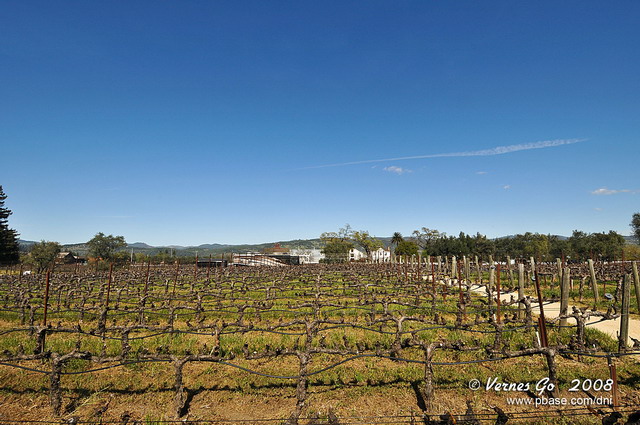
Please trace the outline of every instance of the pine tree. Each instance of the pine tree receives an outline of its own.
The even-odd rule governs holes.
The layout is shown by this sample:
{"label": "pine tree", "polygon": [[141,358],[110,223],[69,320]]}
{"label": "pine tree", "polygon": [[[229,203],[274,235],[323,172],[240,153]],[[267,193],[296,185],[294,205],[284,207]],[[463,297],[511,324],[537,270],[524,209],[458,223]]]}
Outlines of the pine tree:
{"label": "pine tree", "polygon": [[7,197],[4,192],[2,187],[0,184],[0,264],[12,264],[19,261],[19,255],[18,234],[14,229],[10,229],[8,225],[8,217],[12,214],[11,210],[4,207],[4,202]]}

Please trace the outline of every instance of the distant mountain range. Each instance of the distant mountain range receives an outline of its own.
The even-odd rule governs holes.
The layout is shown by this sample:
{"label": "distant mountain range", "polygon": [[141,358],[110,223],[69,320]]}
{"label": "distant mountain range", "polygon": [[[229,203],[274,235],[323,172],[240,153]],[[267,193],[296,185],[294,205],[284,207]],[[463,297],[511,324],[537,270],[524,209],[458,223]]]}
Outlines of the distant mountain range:
{"label": "distant mountain range", "polygon": [[[126,250],[135,253],[143,253],[149,255],[154,255],[163,252],[172,253],[177,256],[194,256],[197,254],[201,256],[214,255],[225,253],[238,252],[261,252],[266,248],[272,247],[277,243],[284,247],[292,249],[316,249],[321,248],[323,244],[319,238],[314,239],[302,239],[255,244],[203,244],[196,246],[182,246],[178,245],[158,246],[152,246],[143,242],[137,242],[128,244]],[[63,244],[63,251],[71,251],[78,255],[87,255],[88,249],[85,242],[75,244]],[[38,243],[35,241],[19,240],[20,249],[27,252],[33,244]],[[391,237],[378,237],[386,248],[391,245]],[[635,243],[633,236],[623,236],[628,243]],[[561,239],[568,239],[566,236],[556,235]],[[508,235],[497,239],[513,237],[513,235]]]}
{"label": "distant mountain range", "polygon": [[[163,252],[172,253],[177,256],[193,256],[197,253],[201,256],[235,252],[261,252],[266,248],[272,247],[277,243],[284,247],[292,249],[313,249],[322,247],[322,243],[320,239],[309,239],[307,240],[297,240],[283,241],[255,244],[203,244],[196,246],[182,246],[178,245],[158,246],[154,246],[141,242],[137,242],[128,244],[126,250],[135,253],[143,253],[149,255],[154,255]],[[71,251],[78,255],[86,255],[88,251],[87,243],[78,243],[76,244],[66,244],[62,245],[64,251]],[[19,240],[20,250],[27,251],[38,241]],[[390,238],[380,238],[383,240],[390,240]]]}

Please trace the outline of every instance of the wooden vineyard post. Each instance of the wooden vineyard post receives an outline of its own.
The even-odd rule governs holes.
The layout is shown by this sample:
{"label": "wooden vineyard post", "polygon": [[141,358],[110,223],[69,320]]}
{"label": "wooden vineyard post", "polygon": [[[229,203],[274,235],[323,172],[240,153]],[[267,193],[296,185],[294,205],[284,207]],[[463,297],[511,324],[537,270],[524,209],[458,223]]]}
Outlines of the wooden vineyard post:
{"label": "wooden vineyard post", "polygon": [[110,263],[109,275],[108,278],[107,291],[105,304],[105,308],[108,308],[109,301],[110,295],[110,291],[112,282],[113,264],[114,263]]}
{"label": "wooden vineyard post", "polygon": [[436,288],[435,269],[435,263],[432,262],[431,265],[431,271],[432,283],[432,287],[434,294],[434,299],[435,297],[436,292]]}
{"label": "wooden vineyard post", "polygon": [[513,275],[511,265],[511,260],[510,256],[507,256],[507,268],[509,279],[509,284],[511,287],[512,289],[513,283]]}
{"label": "wooden vineyard post", "polygon": [[[566,267],[562,274],[561,297],[560,316],[567,315],[568,313],[568,303],[570,287],[570,268]],[[567,326],[568,321],[567,318],[562,318],[559,323],[560,327]]]}
{"label": "wooden vineyard post", "polygon": [[150,270],[150,262],[151,261],[147,262],[146,274],[145,281],[145,289],[144,287],[145,300],[148,293],[149,278]]}
{"label": "wooden vineyard post", "polygon": [[536,271],[534,275],[535,277],[535,283],[539,307],[540,314],[538,319],[540,336],[541,344],[544,347],[548,347],[548,342],[546,325],[546,321],[544,315],[544,311],[543,307],[541,289],[540,287],[539,276]]}
{"label": "wooden vineyard post", "polygon": [[496,284],[497,298],[496,303],[497,301],[497,311],[496,315],[497,323],[501,323],[501,302],[500,298],[501,294],[501,265],[497,263],[497,279]]}
{"label": "wooden vineyard post", "polygon": [[487,285],[486,290],[488,298],[488,303],[489,311],[493,305],[492,293],[494,285],[495,285],[495,266],[491,260],[490,265],[489,283]]}
{"label": "wooden vineyard post", "polygon": [[623,281],[622,296],[622,308],[620,325],[619,340],[619,352],[626,351],[629,332],[629,318],[630,296],[630,286],[631,280],[630,275],[624,275]]}
{"label": "wooden vineyard post", "polygon": [[39,347],[40,353],[44,353],[45,346],[46,332],[47,320],[48,304],[50,284],[50,272],[47,272],[46,276],[45,289],[44,300],[43,323],[42,322],[43,329],[39,332],[38,337]]}
{"label": "wooden vineyard post", "polygon": [[195,263],[194,278],[194,282],[197,281],[198,271],[198,255],[196,252]]}
{"label": "wooden vineyard post", "polygon": [[637,263],[635,260],[632,264],[634,283],[636,298],[636,299],[638,306],[638,307],[640,313],[640,279],[638,271]]}
{"label": "wooden vineyard post", "polygon": [[588,259],[588,264],[591,280],[592,285],[592,289],[594,293],[594,298],[595,302],[594,307],[595,309],[595,306],[599,301],[598,287],[595,273],[594,264],[592,259]]}
{"label": "wooden vineyard post", "polygon": [[481,274],[481,269],[479,261],[477,254],[475,257],[476,273],[476,284],[480,285],[482,281]]}
{"label": "wooden vineyard post", "polygon": [[45,291],[44,298],[44,303],[43,322],[43,326],[46,326],[47,321],[48,303],[49,296],[50,280],[50,272],[47,272],[46,275]]}
{"label": "wooden vineyard post", "polygon": [[457,261],[456,257],[454,255],[451,260],[451,276],[453,279],[458,278]]}
{"label": "wooden vineyard post", "polygon": [[535,276],[536,269],[534,257],[530,257],[530,261],[531,273],[532,276]]}
{"label": "wooden vineyard post", "polygon": [[613,383],[612,387],[613,409],[615,410],[619,407],[618,394],[618,383],[616,367],[611,356],[607,356],[609,370],[610,372],[610,377]]}
{"label": "wooden vineyard post", "polygon": [[561,286],[563,282],[563,263],[561,259],[560,258],[556,258],[557,271],[558,275],[558,286]]}
{"label": "wooden vineyard post", "polygon": [[[518,264],[518,299],[521,300],[524,298],[524,289],[525,275],[525,271],[524,264]],[[524,316],[524,309],[520,303],[519,309],[518,318],[523,320]]]}
{"label": "wooden vineyard post", "polygon": [[210,253],[209,258],[209,262],[207,268],[207,284],[211,283],[210,282],[210,273],[212,260],[212,256]]}
{"label": "wooden vineyard post", "polygon": [[172,292],[172,300],[175,295],[176,287],[179,275],[180,264],[179,259],[178,259],[176,263],[176,268],[174,282]]}
{"label": "wooden vineyard post", "polygon": [[464,320],[466,320],[466,310],[463,291],[462,290],[462,263],[458,261],[458,274],[459,298],[460,308],[464,310]]}
{"label": "wooden vineyard post", "polygon": [[465,279],[468,287],[469,285],[470,287],[470,280],[471,276],[470,269],[470,260],[468,257],[464,257],[464,267]]}

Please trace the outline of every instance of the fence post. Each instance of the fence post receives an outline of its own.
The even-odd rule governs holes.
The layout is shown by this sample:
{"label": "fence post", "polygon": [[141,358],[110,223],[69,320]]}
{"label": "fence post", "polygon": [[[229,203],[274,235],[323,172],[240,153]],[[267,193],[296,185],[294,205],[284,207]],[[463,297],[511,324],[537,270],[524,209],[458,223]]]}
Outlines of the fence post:
{"label": "fence post", "polygon": [[43,325],[42,323],[43,328],[39,331],[38,338],[40,353],[44,353],[45,349],[46,339],[47,331],[46,333],[48,304],[50,283],[50,272],[47,272],[46,277],[44,300]]}
{"label": "fence post", "polygon": [[198,255],[196,252],[195,262],[194,279],[194,281],[197,281],[198,271]]}
{"label": "fence post", "polygon": [[612,379],[613,383],[612,387],[613,409],[617,409],[619,405],[618,400],[618,384],[616,367],[611,356],[607,356],[607,357],[610,374],[610,378]]}
{"label": "fence post", "polygon": [[44,303],[43,322],[43,326],[47,327],[46,326],[47,319],[48,303],[49,296],[50,282],[50,272],[47,272],[46,275],[45,291],[44,298]]}
{"label": "fence post", "polygon": [[175,296],[175,292],[179,275],[180,263],[179,258],[176,263],[176,268],[174,282],[173,286],[171,300]]}
{"label": "fence post", "polygon": [[636,298],[638,306],[639,312],[640,310],[640,281],[637,264],[637,261],[634,261],[632,264],[634,283]]}
{"label": "fence post", "polygon": [[492,261],[490,263],[489,283],[487,285],[486,290],[488,298],[488,305],[489,311],[493,305],[492,293],[493,287],[495,283],[495,268]]}
{"label": "fence post", "polygon": [[501,302],[500,298],[501,294],[501,265],[499,262],[497,265],[497,279],[496,283],[497,297],[497,311],[496,315],[497,323],[501,323]]}
{"label": "fence post", "polygon": [[471,277],[470,270],[470,259],[467,257],[465,257],[464,260],[464,265],[465,279],[467,283],[468,286],[470,286],[470,275]]}
{"label": "fence post", "polygon": [[110,296],[110,291],[112,282],[113,264],[114,263],[110,263],[109,275],[108,277],[107,292],[106,297],[105,308],[109,308],[108,307]]}
{"label": "fence post", "polygon": [[620,325],[619,340],[619,352],[626,351],[627,346],[629,323],[630,290],[630,275],[625,274],[623,279],[622,298],[622,308]]}
{"label": "fence post", "polygon": [[592,289],[594,293],[595,302],[596,306],[599,301],[599,298],[597,282],[594,268],[594,264],[592,259],[588,259],[588,265],[591,278],[592,285]]}
{"label": "fence post", "polygon": [[544,347],[548,347],[548,342],[546,325],[546,321],[544,315],[541,290],[540,285],[538,272],[534,273],[535,279],[535,283],[539,307],[540,314],[538,319],[541,344]]}
{"label": "fence post", "polygon": [[453,279],[458,278],[457,261],[456,256],[452,256],[451,263],[451,272],[450,274]]}
{"label": "fence post", "polygon": [[[568,313],[568,303],[570,287],[570,268],[566,267],[562,274],[561,297],[560,316],[567,315]],[[567,318],[562,318],[559,323],[560,327],[567,326],[568,321]]]}
{"label": "fence post", "polygon": [[530,257],[531,275],[534,276],[536,271],[534,256]]}
{"label": "fence post", "polygon": [[[521,300],[524,298],[524,289],[525,275],[525,271],[524,264],[518,264],[518,299]],[[520,304],[518,317],[521,319],[524,317],[524,310],[522,306]]]}

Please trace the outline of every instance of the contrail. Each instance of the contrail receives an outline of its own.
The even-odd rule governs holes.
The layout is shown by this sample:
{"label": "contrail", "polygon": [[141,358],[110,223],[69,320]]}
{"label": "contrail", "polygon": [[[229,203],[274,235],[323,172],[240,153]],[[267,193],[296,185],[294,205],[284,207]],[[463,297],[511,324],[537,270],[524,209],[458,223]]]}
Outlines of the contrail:
{"label": "contrail", "polygon": [[348,162],[306,167],[299,169],[312,169],[343,166],[383,162],[407,160],[446,157],[490,156],[506,154],[519,151],[546,148],[572,144],[584,141],[588,139],[558,139],[554,140],[543,141],[505,146],[500,146],[482,150],[448,153],[432,154],[424,155],[399,157]]}

